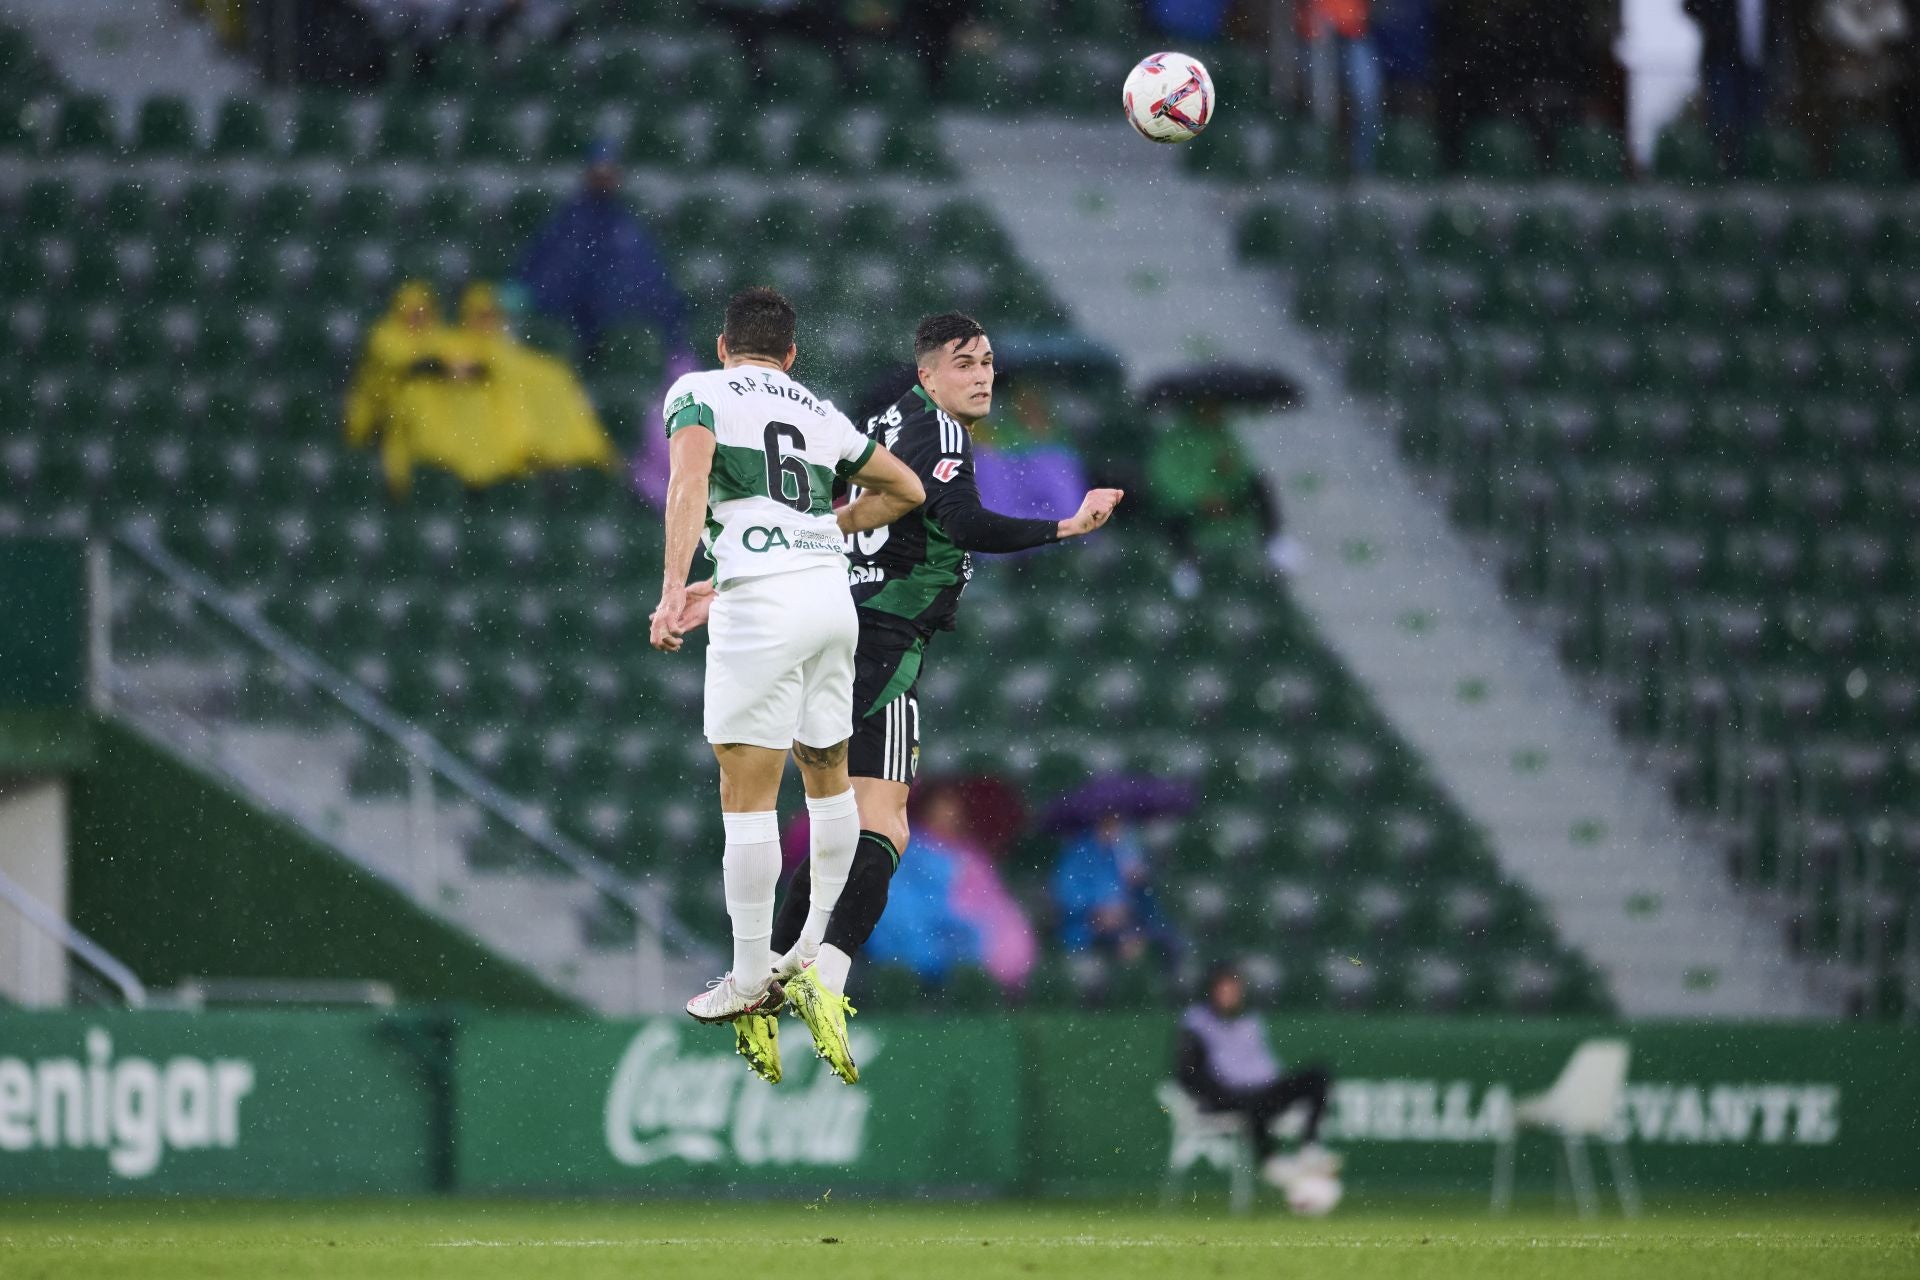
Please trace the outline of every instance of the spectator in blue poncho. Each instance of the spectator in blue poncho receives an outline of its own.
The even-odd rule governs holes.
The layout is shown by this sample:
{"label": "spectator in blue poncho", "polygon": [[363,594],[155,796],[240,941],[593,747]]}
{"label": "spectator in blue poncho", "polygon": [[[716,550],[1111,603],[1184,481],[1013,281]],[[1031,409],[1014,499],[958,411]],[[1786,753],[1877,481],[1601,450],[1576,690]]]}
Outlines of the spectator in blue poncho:
{"label": "spectator in blue poncho", "polygon": [[888,887],[887,908],[863,950],[863,958],[909,968],[926,983],[943,983],[956,966],[981,964],[982,948],[978,931],[958,913],[954,901],[954,883],[959,870],[950,854],[941,846],[916,844],[910,856],[903,857]]}
{"label": "spectator in blue poncho", "polygon": [[1069,951],[1104,951],[1131,962],[1153,948],[1170,958],[1182,951],[1184,943],[1163,917],[1154,894],[1146,851],[1132,825],[1111,814],[1068,840],[1056,864],[1051,885],[1061,944]]}
{"label": "spectator in blue poncho", "polygon": [[536,310],[569,324],[583,356],[591,356],[609,332],[632,322],[657,329],[669,354],[688,347],[686,299],[673,282],[654,238],[622,198],[612,148],[597,142],[589,151],[583,186],[543,224],[523,253],[514,273]]}

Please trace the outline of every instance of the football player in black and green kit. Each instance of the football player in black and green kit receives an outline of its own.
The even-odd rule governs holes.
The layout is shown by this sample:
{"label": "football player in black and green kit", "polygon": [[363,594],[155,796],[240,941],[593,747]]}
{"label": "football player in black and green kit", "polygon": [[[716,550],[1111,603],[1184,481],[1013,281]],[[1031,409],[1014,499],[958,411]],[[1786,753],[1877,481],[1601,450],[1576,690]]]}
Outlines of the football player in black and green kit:
{"label": "football player in black and green kit", "polygon": [[[890,879],[908,843],[907,802],[919,760],[921,721],[916,685],[930,644],[938,632],[953,629],[959,600],[973,572],[970,553],[1012,553],[1090,533],[1104,525],[1123,495],[1118,489],[1093,489],[1075,514],[1060,520],[1012,518],[986,509],[976,488],[970,428],[992,410],[993,352],[984,328],[968,316],[949,312],[922,320],[913,336],[918,382],[888,409],[866,420],[861,429],[913,469],[926,489],[926,504],[891,524],[849,539],[850,580],[860,624],[855,670],[854,725],[848,760],[862,831],[850,876],[817,944],[808,935],[809,881],[804,864],[789,886],[774,925],[775,974],[784,978],[811,964],[831,991],[843,992],[852,955],[865,943],[884,910]],[[763,1017],[735,1021],[741,1052],[764,1076],[763,1063],[778,1062],[775,1019]],[[857,1077],[850,1055],[837,1046],[822,1055],[845,1080]]]}

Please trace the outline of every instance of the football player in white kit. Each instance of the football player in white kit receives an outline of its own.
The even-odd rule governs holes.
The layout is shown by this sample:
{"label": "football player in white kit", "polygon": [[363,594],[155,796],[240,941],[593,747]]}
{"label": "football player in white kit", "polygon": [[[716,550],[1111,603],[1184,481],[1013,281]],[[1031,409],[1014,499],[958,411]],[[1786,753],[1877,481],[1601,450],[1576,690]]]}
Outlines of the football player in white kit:
{"label": "football player in white kit", "polygon": [[[653,647],[670,652],[682,648],[687,579],[696,545],[703,537],[717,568],[705,681],[704,730],[718,760],[725,839],[723,882],[733,936],[733,968],[686,1006],[695,1019],[715,1023],[777,1008],[789,993],[823,1053],[845,1037],[844,1001],[802,973],[782,986],[773,982],[770,940],[781,859],[776,804],[786,757],[790,751],[802,773],[810,816],[812,896],[808,927],[820,936],[850,872],[860,831],[847,765],[858,621],[848,585],[845,535],[884,526],[923,503],[924,489],[914,472],[786,373],[795,359],[795,310],[771,288],[751,288],[730,299],[717,348],[722,368],[684,375],[668,390],[664,414],[671,456],[662,593],[650,624]],[[836,513],[830,505],[835,478],[849,478],[862,495]]]}

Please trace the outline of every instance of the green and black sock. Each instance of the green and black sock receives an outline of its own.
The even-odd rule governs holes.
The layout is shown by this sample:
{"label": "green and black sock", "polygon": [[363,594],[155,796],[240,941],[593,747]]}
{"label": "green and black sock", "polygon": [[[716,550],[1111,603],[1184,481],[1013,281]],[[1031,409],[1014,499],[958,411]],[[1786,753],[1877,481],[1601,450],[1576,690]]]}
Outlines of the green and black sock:
{"label": "green and black sock", "polygon": [[[890,880],[901,858],[890,839],[877,832],[862,829],[849,877],[829,922],[823,941],[855,956],[871,934],[885,910]],[[811,877],[808,862],[802,862],[793,875],[775,922],[771,945],[775,958],[786,954],[797,943],[810,908]]]}

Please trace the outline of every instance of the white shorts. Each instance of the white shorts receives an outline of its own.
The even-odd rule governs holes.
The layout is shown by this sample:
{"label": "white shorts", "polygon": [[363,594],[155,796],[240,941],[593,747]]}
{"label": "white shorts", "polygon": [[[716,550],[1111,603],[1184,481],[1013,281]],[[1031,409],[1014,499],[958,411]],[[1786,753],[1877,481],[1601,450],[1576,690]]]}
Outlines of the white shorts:
{"label": "white shorts", "polygon": [[718,594],[710,612],[703,729],[712,744],[745,744],[786,751],[796,742],[809,747],[829,747],[850,739],[858,620],[844,569],[827,563],[818,567],[736,580]]}

